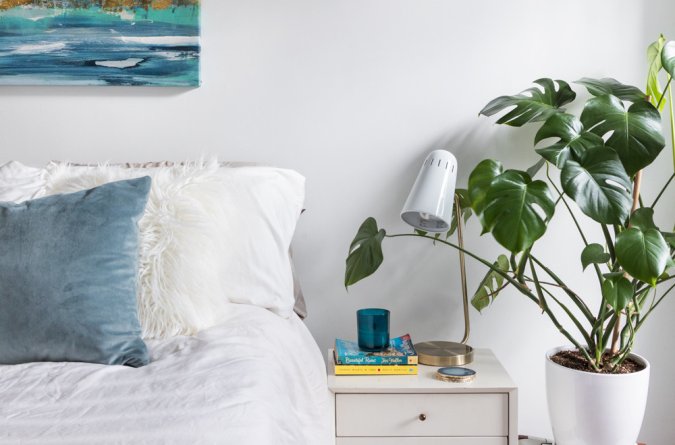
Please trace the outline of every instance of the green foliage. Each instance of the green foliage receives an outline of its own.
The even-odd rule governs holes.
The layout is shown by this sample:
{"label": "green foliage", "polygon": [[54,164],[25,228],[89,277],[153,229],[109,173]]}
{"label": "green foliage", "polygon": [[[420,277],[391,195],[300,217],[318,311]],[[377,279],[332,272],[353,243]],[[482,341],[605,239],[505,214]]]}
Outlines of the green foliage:
{"label": "green foliage", "polygon": [[487,193],[494,178],[503,172],[503,167],[501,163],[490,159],[487,159],[480,162],[474,169],[469,177],[468,186],[468,192],[471,205],[474,211],[482,221],[482,214]]}
{"label": "green foliage", "polygon": [[665,106],[665,101],[662,101],[663,91],[660,84],[658,76],[663,67],[662,62],[662,51],[666,41],[664,36],[660,34],[660,37],[648,47],[647,53],[648,65],[648,71],[646,93],[651,103],[655,106],[659,104],[659,111],[662,111]]}
{"label": "green foliage", "polygon": [[497,242],[513,253],[521,252],[531,247],[533,243],[545,233],[548,222],[553,215],[555,208],[555,203],[546,183],[539,180],[532,181],[528,174],[522,171],[508,170],[495,177],[490,183],[485,196],[484,206],[479,210],[473,207],[483,223],[484,231],[490,231]]}
{"label": "green foliage", "polygon": [[578,161],[570,159],[565,163],[561,173],[561,181],[565,193],[573,199],[585,214],[598,222],[608,224],[623,224],[630,214],[632,203],[631,195],[632,185],[630,179],[623,168],[616,151],[600,146],[586,150]]}
{"label": "green foliage", "polygon": [[[647,93],[611,78],[577,80],[591,93],[578,117],[562,108],[577,98],[568,82],[546,78],[534,81],[535,85],[516,95],[496,97],[480,111],[480,115],[491,116],[504,112],[496,123],[518,127],[531,123],[539,126],[534,139],[535,150],[540,156],[538,162],[525,171],[505,168],[499,160],[485,159],[470,172],[467,189],[456,189],[462,213],[454,212],[450,229],[443,238],[422,232],[408,235],[387,235],[371,217],[363,223],[350,247],[344,285],[351,285],[375,272],[382,261],[381,243],[385,237],[416,236],[456,248],[448,239],[456,230],[459,218],[466,220],[475,212],[482,227],[482,234],[490,233],[497,242],[511,253],[510,258],[502,254],[492,263],[467,250],[463,252],[488,268],[470,302],[479,312],[486,308],[507,285],[535,303],[569,342],[575,345],[595,371],[611,371],[627,357],[634,343],[635,334],[663,299],[675,286],[669,288],[649,303],[650,287],[674,279],[667,273],[675,264],[675,233],[662,231],[655,224],[654,207],[670,183],[666,182],[651,207],[643,207],[635,184],[637,173],[655,161],[665,146],[659,110],[670,97],[671,78],[675,73],[675,42],[667,42],[662,36],[648,48]],[[596,274],[603,302],[594,314],[587,302],[537,257],[536,243],[546,232],[559,202],[568,210],[584,246],[580,256],[582,271]],[[602,234],[602,245],[586,235],[573,206],[599,225],[596,234]],[[614,356],[606,362],[603,354],[617,322],[622,333]],[[581,342],[557,319],[563,313],[580,333]],[[545,164],[548,183],[532,178]],[[662,91],[659,81],[661,70],[669,74],[666,91]],[[556,234],[557,243],[573,242],[567,234]],[[559,186],[549,169],[552,165],[560,170]],[[675,128],[671,133],[675,154]]]}
{"label": "green foliage", "polygon": [[631,227],[635,227],[640,229],[644,231],[650,229],[658,229],[654,221],[654,209],[646,207],[636,209],[631,215],[629,223]]}
{"label": "green foliage", "polygon": [[618,154],[628,175],[632,177],[635,173],[653,162],[664,147],[665,141],[661,132],[660,115],[653,105],[646,101],[634,102],[627,110],[621,100],[615,96],[608,95],[591,98],[586,104],[580,118],[585,128],[601,137],[609,135],[606,144],[614,149]]}
{"label": "green foliage", "polygon": [[634,291],[633,287],[630,281],[621,275],[616,275],[608,278],[603,282],[601,287],[603,298],[614,310],[616,314],[624,309],[632,299]]}
{"label": "green foliage", "polygon": [[[485,276],[479,285],[471,300],[473,307],[479,311],[481,311],[489,305],[497,296],[501,290],[505,280],[503,275],[491,268]],[[509,259],[504,255],[500,255],[493,264],[494,268],[505,273],[509,272]]]}
{"label": "green foliage", "polygon": [[[461,217],[465,224],[472,215],[471,201],[467,189],[455,189],[455,196],[459,203],[460,208],[461,212]],[[453,235],[457,228],[458,223],[457,214],[457,210],[456,205],[453,209],[452,218],[449,230],[446,234],[446,239]]]}
{"label": "green foliage", "polygon": [[668,41],[663,47],[661,53],[661,61],[663,68],[671,77],[675,77],[675,41]]}
{"label": "green foliage", "polygon": [[593,264],[603,264],[609,262],[610,258],[611,258],[602,245],[596,243],[592,243],[585,247],[581,253],[581,257],[582,269],[585,270],[588,265]]}
{"label": "green foliage", "polygon": [[[668,79],[667,90],[670,103],[671,142],[671,146],[672,150],[674,171],[675,171],[675,114],[673,105],[672,88],[672,80],[675,75],[675,41],[671,41],[664,44],[661,50],[660,57],[661,55],[661,65],[668,75]],[[665,91],[660,100],[663,105],[665,102]],[[658,77],[658,72],[653,75]]]}
{"label": "green foliage", "polygon": [[530,177],[534,178],[535,176],[541,168],[545,165],[546,165],[546,159],[544,158],[540,158],[537,162],[527,169],[526,172]]}
{"label": "green foliage", "polygon": [[344,281],[345,287],[352,285],[374,273],[379,267],[383,260],[383,254],[381,245],[386,233],[384,229],[378,229],[377,223],[374,218],[370,217],[363,222],[358,231],[350,246],[349,254],[346,260],[346,269]]}
{"label": "green foliage", "polygon": [[483,115],[491,116],[507,108],[516,106],[496,122],[499,124],[504,124],[519,127],[529,122],[543,121],[552,115],[563,111],[562,106],[574,100],[576,95],[566,82],[559,80],[555,81],[558,85],[557,91],[553,79],[544,78],[533,81],[540,87],[532,87],[517,95],[509,96],[501,96],[491,101],[479,113]]}
{"label": "green foliage", "polygon": [[528,248],[545,233],[547,224],[554,212],[555,204],[546,184],[541,181],[533,181],[527,173],[513,170],[503,172],[503,166],[497,161],[487,159],[478,164],[469,177],[469,193],[473,210],[479,218],[483,227],[483,233],[491,232],[497,241],[511,252],[520,252]]}
{"label": "green foliage", "polygon": [[579,159],[587,149],[605,145],[603,139],[599,136],[593,133],[585,131],[581,122],[576,116],[565,113],[559,113],[550,117],[539,130],[535,137],[535,145],[544,139],[556,137],[559,138],[558,142],[546,147],[534,150],[546,160],[561,169],[569,159]]}
{"label": "green foliage", "polygon": [[670,255],[670,250],[665,240],[661,234],[657,229],[651,228],[644,230],[638,227],[630,227],[617,236],[615,245],[617,260],[624,270],[632,276],[644,282],[654,286],[657,280],[665,271]]}
{"label": "green foliage", "polygon": [[599,96],[610,95],[615,96],[620,99],[632,102],[643,101],[647,99],[646,95],[639,88],[624,84],[612,78],[595,79],[589,78],[583,78],[575,82],[584,86],[587,88],[588,92],[594,96]]}
{"label": "green foliage", "polygon": [[664,232],[663,234],[664,238],[668,243],[671,247],[673,249],[675,249],[675,233],[669,232]]}

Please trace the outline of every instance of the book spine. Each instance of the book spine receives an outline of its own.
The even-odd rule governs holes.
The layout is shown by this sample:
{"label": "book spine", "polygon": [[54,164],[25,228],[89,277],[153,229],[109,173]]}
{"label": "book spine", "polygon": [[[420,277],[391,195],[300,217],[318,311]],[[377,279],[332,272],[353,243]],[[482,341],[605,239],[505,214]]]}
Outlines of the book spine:
{"label": "book spine", "polygon": [[367,365],[371,366],[382,365],[415,365],[418,363],[417,356],[403,356],[405,357],[397,356],[388,357],[386,356],[382,357],[378,356],[358,357],[340,355],[336,355],[336,362],[341,365]]}
{"label": "book spine", "polygon": [[418,375],[418,367],[415,365],[403,366],[405,365],[389,365],[383,366],[361,365],[335,365],[335,375]]}

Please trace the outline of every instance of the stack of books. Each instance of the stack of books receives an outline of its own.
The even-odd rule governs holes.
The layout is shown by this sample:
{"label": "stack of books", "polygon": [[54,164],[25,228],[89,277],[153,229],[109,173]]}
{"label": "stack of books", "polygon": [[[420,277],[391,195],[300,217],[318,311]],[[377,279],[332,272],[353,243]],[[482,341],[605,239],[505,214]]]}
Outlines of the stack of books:
{"label": "stack of books", "polygon": [[407,334],[390,340],[389,348],[380,352],[370,352],[359,349],[357,342],[339,339],[335,340],[334,358],[335,362],[335,375],[416,375],[418,371],[418,357],[409,334]]}

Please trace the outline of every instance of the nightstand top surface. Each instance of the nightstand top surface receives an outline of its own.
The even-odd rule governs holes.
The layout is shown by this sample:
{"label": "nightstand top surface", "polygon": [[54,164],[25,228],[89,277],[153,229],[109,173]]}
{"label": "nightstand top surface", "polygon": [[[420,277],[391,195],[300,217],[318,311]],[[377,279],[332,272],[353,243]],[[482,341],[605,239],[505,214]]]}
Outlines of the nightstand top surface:
{"label": "nightstand top surface", "polygon": [[419,365],[418,375],[391,375],[335,376],[334,369],[333,350],[329,348],[328,353],[329,368],[328,373],[328,388],[335,393],[452,393],[503,392],[517,389],[517,387],[496,357],[489,349],[474,349],[474,362],[463,366],[476,371],[476,377],[473,382],[465,383],[451,383],[438,380],[434,377],[438,367]]}

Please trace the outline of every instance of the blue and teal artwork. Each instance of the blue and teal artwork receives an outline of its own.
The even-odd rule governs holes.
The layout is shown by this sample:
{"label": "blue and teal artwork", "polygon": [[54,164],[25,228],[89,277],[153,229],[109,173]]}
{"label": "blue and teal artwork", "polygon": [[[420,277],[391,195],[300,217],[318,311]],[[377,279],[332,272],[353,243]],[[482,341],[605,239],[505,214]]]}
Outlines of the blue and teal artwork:
{"label": "blue and teal artwork", "polygon": [[0,85],[102,85],[153,86],[198,86],[200,82],[199,70],[200,48],[200,0],[0,0]]}

